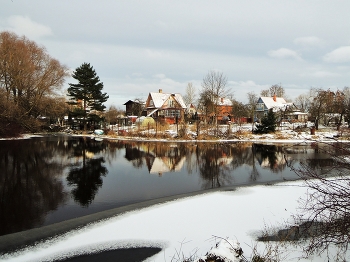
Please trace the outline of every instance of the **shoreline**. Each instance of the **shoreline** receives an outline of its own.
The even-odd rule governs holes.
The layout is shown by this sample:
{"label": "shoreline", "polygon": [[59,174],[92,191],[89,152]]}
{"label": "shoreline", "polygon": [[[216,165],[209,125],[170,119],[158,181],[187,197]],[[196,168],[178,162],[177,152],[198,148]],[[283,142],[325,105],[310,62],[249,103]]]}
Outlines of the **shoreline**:
{"label": "shoreline", "polygon": [[[303,190],[299,182],[280,182],[271,187],[258,185],[252,188],[243,188],[236,191],[235,188],[228,189],[210,190],[203,194],[193,194],[193,197],[183,198],[175,197],[174,201],[168,201],[142,209],[135,210],[119,217],[115,216],[108,220],[102,220],[91,223],[85,228],[81,227],[66,234],[57,235],[40,242],[36,242],[37,247],[29,246],[24,249],[19,249],[15,252],[0,254],[0,257],[14,261],[35,261],[34,259],[44,258],[53,261],[89,262],[94,260],[95,255],[110,256],[111,260],[102,261],[118,261],[118,252],[124,252],[124,255],[131,256],[135,250],[139,249],[143,254],[153,252],[152,261],[164,261],[164,257],[173,257],[179,245],[179,239],[183,239],[183,235],[169,225],[174,217],[170,210],[183,214],[175,220],[181,225],[188,223],[186,215],[190,206],[194,206],[195,214],[202,216],[207,214],[207,206],[211,206],[215,203],[220,203],[224,206],[228,204],[234,209],[241,210],[244,206],[242,199],[248,197],[251,201],[255,199],[256,193],[262,192],[260,199],[262,204],[258,204],[258,214],[272,215],[274,217],[278,214],[286,216],[285,209],[292,210],[291,205],[274,208],[271,212],[270,205],[265,203],[276,192],[282,192],[281,199],[291,196],[283,192],[293,192]],[[208,232],[203,232],[202,223],[195,223],[189,227],[193,229],[192,234],[186,235],[192,239],[182,246],[184,254],[192,254],[194,246],[203,254],[212,247],[211,241],[202,241],[214,233],[220,235],[228,230],[228,235],[238,235],[241,242],[246,244],[251,237],[245,233],[257,227],[255,221],[253,226],[244,226],[229,230],[225,227],[232,218],[232,210],[227,212],[227,208],[220,208],[210,216],[205,224],[211,225],[210,221],[216,220],[218,213],[226,221]],[[248,214],[241,219],[237,218],[237,224],[245,225],[247,221],[251,221],[252,215]],[[129,227],[133,225],[137,228],[136,232],[145,232],[132,234],[130,238],[126,237]],[[143,260],[124,260],[127,261],[143,261],[148,258],[145,255]],[[119,233],[119,237],[111,236],[110,233]],[[146,223],[134,224],[141,219]],[[151,232],[155,233],[155,237],[149,237]],[[165,229],[157,231],[157,227]],[[164,218],[154,223],[160,217]],[[267,208],[268,212],[261,212]],[[24,260],[27,256],[32,258]],[[143,231],[144,226],[148,227]],[[250,249],[245,247],[245,251]]]}
{"label": "shoreline", "polygon": [[280,184],[285,184],[289,182],[293,182],[299,179],[294,180],[282,181],[278,180],[271,182],[264,182],[252,184],[244,184],[203,190],[187,193],[169,196],[148,200],[119,207],[106,210],[76,218],[71,219],[48,225],[14,233],[0,236],[0,255],[7,253],[11,253],[49,240],[54,237],[61,237],[73,230],[83,229],[85,227],[107,220],[114,217],[122,216],[128,213],[148,208],[183,199],[201,195],[210,194],[216,192],[225,192],[238,190],[239,188],[243,188],[259,186],[276,186]]}
{"label": "shoreline", "polygon": [[337,143],[350,143],[350,139],[343,139],[338,137],[334,137],[330,136],[330,132],[319,132],[318,136],[312,135],[308,135],[295,137],[285,138],[281,139],[273,137],[275,134],[257,135],[253,138],[231,139],[192,139],[152,138],[148,137],[126,136],[93,135],[91,134],[73,134],[62,132],[56,133],[42,133],[24,134],[20,137],[12,138],[0,138],[0,141],[9,140],[16,140],[29,139],[37,137],[54,136],[60,135],[64,136],[77,137],[99,138],[113,141],[114,140],[120,141],[141,142],[155,142],[178,143],[240,143],[281,143],[279,144],[288,143],[304,143],[306,144],[318,142]]}

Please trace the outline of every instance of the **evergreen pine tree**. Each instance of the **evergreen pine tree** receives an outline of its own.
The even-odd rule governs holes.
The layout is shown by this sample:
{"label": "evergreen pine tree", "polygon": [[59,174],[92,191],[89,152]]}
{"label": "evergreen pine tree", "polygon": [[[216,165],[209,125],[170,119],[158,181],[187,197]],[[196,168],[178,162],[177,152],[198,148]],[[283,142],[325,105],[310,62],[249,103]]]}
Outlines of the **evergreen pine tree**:
{"label": "evergreen pine tree", "polygon": [[71,100],[70,104],[77,105],[78,101],[82,101],[82,111],[81,116],[84,120],[84,130],[86,130],[86,124],[87,110],[90,109],[91,110],[102,111],[106,108],[103,103],[106,102],[109,97],[106,93],[102,93],[103,85],[92,66],[88,63],[84,63],[74,71],[72,77],[79,82],[76,84],[69,83],[68,94],[71,98],[69,99]]}
{"label": "evergreen pine tree", "polygon": [[260,124],[256,126],[256,130],[253,132],[260,134],[272,133],[275,132],[276,126],[276,118],[274,112],[270,108],[267,115],[263,117]]}

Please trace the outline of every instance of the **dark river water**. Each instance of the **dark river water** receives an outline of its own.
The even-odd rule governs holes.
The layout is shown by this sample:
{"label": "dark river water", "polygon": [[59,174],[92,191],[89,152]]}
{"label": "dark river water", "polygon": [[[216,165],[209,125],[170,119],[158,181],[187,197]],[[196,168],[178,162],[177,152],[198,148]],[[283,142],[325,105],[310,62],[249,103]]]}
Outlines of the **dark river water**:
{"label": "dark river water", "polygon": [[221,187],[251,185],[262,183],[271,183],[298,178],[290,167],[298,168],[301,161],[306,162],[313,168],[324,168],[333,164],[333,160],[321,150],[319,144],[268,144],[244,143],[184,143],[162,142],[131,142],[112,140],[96,141],[88,137],[50,136],[23,140],[0,141],[0,236],[29,229],[129,204],[162,197]]}

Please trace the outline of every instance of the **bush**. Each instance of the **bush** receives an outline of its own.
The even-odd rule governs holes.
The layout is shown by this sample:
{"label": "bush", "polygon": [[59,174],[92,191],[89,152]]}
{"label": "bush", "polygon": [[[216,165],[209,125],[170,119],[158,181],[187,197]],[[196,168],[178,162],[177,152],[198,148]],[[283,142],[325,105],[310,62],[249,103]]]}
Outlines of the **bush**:
{"label": "bush", "polygon": [[3,138],[10,137],[18,137],[22,133],[23,129],[19,124],[13,121],[9,121],[2,119],[0,119],[0,137],[5,137]]}
{"label": "bush", "polygon": [[254,129],[254,133],[259,134],[264,134],[271,133],[275,132],[276,126],[276,118],[274,112],[270,109],[267,115],[262,118],[261,122],[262,123],[257,125],[255,131]]}

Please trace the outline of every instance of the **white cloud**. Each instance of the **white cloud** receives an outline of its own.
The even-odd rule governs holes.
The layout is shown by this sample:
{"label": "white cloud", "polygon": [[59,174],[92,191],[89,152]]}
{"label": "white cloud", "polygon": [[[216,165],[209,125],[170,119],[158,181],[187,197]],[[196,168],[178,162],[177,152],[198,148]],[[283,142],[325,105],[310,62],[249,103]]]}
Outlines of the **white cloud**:
{"label": "white cloud", "polygon": [[153,76],[155,77],[154,78],[160,79],[164,79],[167,77],[163,74],[157,74]]}
{"label": "white cloud", "polygon": [[[233,92],[236,99],[238,99],[243,102],[243,100],[246,100],[247,98],[247,93],[252,92],[256,92],[254,93],[259,94],[261,91],[262,90],[270,87],[270,85],[264,85],[258,84],[251,80],[246,80],[248,81],[229,81],[229,87],[231,87]],[[243,90],[243,92],[240,91]]]}
{"label": "white cloud", "polygon": [[[343,70],[335,69],[331,67],[317,66],[313,66],[311,67],[305,68],[304,71],[299,73],[299,76],[305,78],[309,78],[314,79],[314,81],[321,83],[323,87],[325,81],[327,77],[331,82],[335,81],[333,80],[335,79],[345,75]],[[323,80],[323,85],[322,83]]]}
{"label": "white cloud", "polygon": [[10,16],[7,21],[9,25],[11,30],[20,35],[24,35],[29,38],[40,38],[40,37],[53,35],[53,33],[50,27],[43,25],[33,21],[28,17],[27,16],[23,16],[13,15],[15,16]]}
{"label": "white cloud", "polygon": [[281,59],[291,59],[302,60],[300,55],[295,51],[290,49],[284,48],[279,48],[281,49],[273,50],[269,51],[268,54],[271,57]]}
{"label": "white cloud", "polygon": [[342,46],[325,55],[323,58],[324,61],[334,63],[339,63],[350,62],[350,46]]}
{"label": "white cloud", "polygon": [[313,36],[308,36],[310,37],[302,37],[296,38],[293,42],[295,43],[293,44],[300,45],[306,47],[310,47],[321,46],[322,44],[322,40],[317,37]]}
{"label": "white cloud", "polygon": [[337,77],[341,75],[337,73],[334,73],[326,71],[318,71],[313,73],[312,72],[311,76],[320,78],[329,77]]}

